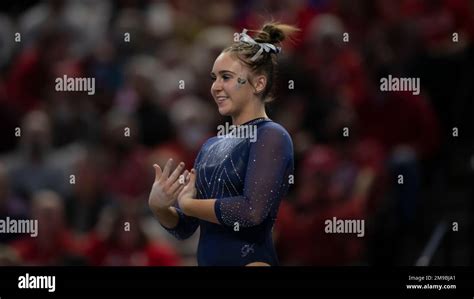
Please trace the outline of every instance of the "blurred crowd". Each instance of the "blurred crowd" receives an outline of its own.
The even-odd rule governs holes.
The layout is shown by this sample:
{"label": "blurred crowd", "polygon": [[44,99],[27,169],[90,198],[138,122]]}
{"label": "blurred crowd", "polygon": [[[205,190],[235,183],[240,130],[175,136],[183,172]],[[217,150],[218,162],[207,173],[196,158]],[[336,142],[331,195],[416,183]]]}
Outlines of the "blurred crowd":
{"label": "blurred crowd", "polygon": [[[270,117],[284,126],[293,138],[296,163],[294,184],[281,205],[274,232],[281,265],[343,265],[410,264],[413,260],[410,255],[418,242],[415,228],[430,222],[424,216],[433,197],[448,200],[451,180],[472,176],[472,170],[466,162],[472,153],[473,66],[474,3],[469,0],[267,0],[257,1],[75,0],[4,2],[0,7],[0,219],[39,219],[39,232],[36,238],[19,234],[0,234],[0,265],[194,265],[198,234],[185,241],[176,241],[161,228],[148,209],[147,200],[154,176],[153,163],[163,164],[169,158],[185,162],[189,169],[203,142],[217,132],[217,126],[227,119],[219,116],[210,94],[210,71],[215,58],[243,28],[254,29],[269,19],[296,25],[302,30],[293,41],[283,45],[283,52],[280,56],[276,100],[267,106]],[[325,233],[325,219],[365,219],[366,232],[364,239],[354,235]],[[421,93],[380,91],[379,79],[388,75],[421,78]],[[95,94],[56,91],[54,80],[62,76],[95,78]],[[453,139],[453,127],[459,128],[459,139]],[[467,195],[474,198],[472,186]]]}

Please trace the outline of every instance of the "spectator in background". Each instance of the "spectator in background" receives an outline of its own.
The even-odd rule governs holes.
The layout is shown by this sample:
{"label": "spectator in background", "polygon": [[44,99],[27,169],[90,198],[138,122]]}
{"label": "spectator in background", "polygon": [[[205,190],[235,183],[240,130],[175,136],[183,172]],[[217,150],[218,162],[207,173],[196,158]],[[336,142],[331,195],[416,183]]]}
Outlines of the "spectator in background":
{"label": "spectator in background", "polygon": [[18,196],[27,201],[29,201],[32,195],[39,190],[46,189],[52,190],[64,196],[66,192],[67,177],[59,169],[52,165],[51,131],[50,121],[48,115],[42,111],[38,110],[28,113],[24,118],[22,124],[19,138],[20,142],[18,152],[5,160],[6,165],[8,165],[11,182],[12,191]]}
{"label": "spectator in background", "polygon": [[145,167],[145,163],[148,155],[148,150],[138,144],[137,140],[140,133],[136,124],[135,120],[122,111],[117,109],[109,111],[104,120],[103,131],[103,137],[98,154],[100,158],[101,164],[105,171],[105,188],[109,190],[113,196],[130,200],[140,200],[146,193],[149,182],[145,179],[149,173]]}
{"label": "spectator in background", "polygon": [[73,172],[75,174],[74,183],[72,186],[72,192],[66,203],[66,211],[68,226],[70,230],[80,236],[89,232],[96,226],[100,215],[104,208],[114,202],[115,200],[104,186],[104,172],[100,167],[100,163],[94,155],[94,151],[89,151],[82,159],[78,161]]}
{"label": "spectator in background", "polygon": [[[11,192],[9,179],[6,167],[0,162],[0,219],[6,219],[7,216],[11,219],[23,219],[27,217],[28,213],[28,207],[25,202],[17,197]],[[8,234],[0,233],[0,243],[7,242],[14,239],[18,237],[18,235],[13,233]]]}
{"label": "spectator in background", "polygon": [[339,17],[331,14],[322,14],[315,17],[309,25],[306,41],[307,42],[304,61],[308,62],[307,66],[307,70],[313,73],[317,83],[319,93],[322,100],[338,101],[343,101],[353,105],[359,102],[367,96],[366,83],[367,77],[363,69],[362,58],[352,43],[345,42],[344,38],[344,34],[347,29]]}
{"label": "spectator in background", "polygon": [[82,263],[74,237],[67,228],[65,220],[63,199],[56,193],[51,191],[40,191],[34,194],[32,201],[32,205],[31,220],[38,220],[38,233],[36,237],[32,237],[28,235],[18,240],[10,243],[20,257],[23,264],[30,265],[42,265],[51,266],[66,265],[70,263]]}
{"label": "spectator in background", "polygon": [[205,140],[215,134],[212,130],[215,118],[210,107],[202,99],[192,96],[184,96],[176,101],[171,107],[169,112],[172,123],[176,131],[176,139],[171,143],[178,147],[184,156],[183,162],[189,163],[185,165],[192,165],[197,154],[201,146]]}
{"label": "spectator in background", "polygon": [[174,129],[170,123],[169,116],[160,104],[158,91],[156,86],[162,73],[161,67],[158,61],[154,57],[142,55],[133,57],[127,65],[126,69],[124,86],[116,93],[116,105],[123,111],[127,113],[135,119],[140,133],[139,137],[137,141],[144,146],[150,148],[158,144],[161,144],[170,140],[174,134]]}
{"label": "spectator in background", "polygon": [[[402,65],[409,65],[393,60],[396,55],[388,55],[389,59],[376,55],[368,59],[368,68],[374,80],[369,83],[369,94],[365,99],[354,106],[359,119],[361,137],[376,140],[380,143],[386,157],[396,201],[398,220],[402,226],[411,225],[416,219],[416,214],[420,205],[421,174],[420,169],[422,163],[435,157],[439,147],[440,137],[440,129],[438,120],[435,114],[428,95],[423,92],[415,96],[411,92],[401,91],[383,92],[378,85],[381,78],[386,77],[390,74],[394,76],[406,76],[410,72]],[[392,49],[398,45],[391,45],[381,36],[382,41],[377,41],[383,45],[376,46],[386,48],[389,53],[399,52]],[[403,175],[406,184],[398,184],[399,175]],[[406,62],[414,58],[413,54],[407,54]],[[373,51],[379,52],[372,48],[369,52]]]}
{"label": "spectator in background", "polygon": [[90,264],[96,266],[175,266],[180,264],[180,258],[172,248],[166,244],[150,241],[142,226],[144,219],[139,209],[140,205],[130,202],[124,202],[119,205],[105,209],[100,222],[94,231],[89,234],[84,246],[82,249]]}
{"label": "spectator in background", "polygon": [[24,48],[20,54],[11,65],[10,70],[6,78],[6,87],[8,104],[18,112],[22,116],[30,111],[42,108],[47,100],[45,96],[45,92],[54,88],[55,68],[70,56],[70,40],[72,37],[70,32],[60,24],[55,24],[43,27],[41,32],[33,47],[29,48]]}
{"label": "spectator in background", "polygon": [[372,172],[367,169],[358,171],[356,177],[340,180],[345,171],[344,162],[332,148],[325,146],[316,146],[306,153],[299,176],[300,181],[295,192],[295,197],[292,202],[284,202],[281,207],[275,229],[277,237],[276,246],[283,264],[288,265],[347,265],[359,263],[363,260],[364,248],[364,240],[354,235],[340,234],[326,234],[325,229],[325,221],[334,217],[338,219],[367,219],[367,202],[374,176]]}
{"label": "spectator in background", "polygon": [[329,121],[330,113],[339,106],[353,106],[367,98],[366,76],[363,66],[361,56],[352,43],[344,43],[343,36],[346,29],[341,19],[337,16],[329,14],[322,14],[315,17],[309,25],[302,51],[302,64],[300,68],[305,75],[304,84],[307,85],[305,95],[308,99],[305,121],[305,126],[311,128],[315,138],[326,143],[330,137],[324,132],[325,122]]}
{"label": "spectator in background", "polygon": [[20,260],[18,256],[14,250],[10,247],[8,246],[0,245],[0,267],[3,266],[19,266],[20,264]]}

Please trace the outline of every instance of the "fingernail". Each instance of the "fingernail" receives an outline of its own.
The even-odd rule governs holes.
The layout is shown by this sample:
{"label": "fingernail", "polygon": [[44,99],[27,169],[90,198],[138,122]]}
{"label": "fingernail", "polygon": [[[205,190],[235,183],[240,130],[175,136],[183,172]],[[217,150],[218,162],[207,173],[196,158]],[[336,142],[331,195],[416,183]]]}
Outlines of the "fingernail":
{"label": "fingernail", "polygon": [[184,166],[184,162],[182,162],[181,161],[180,166]]}

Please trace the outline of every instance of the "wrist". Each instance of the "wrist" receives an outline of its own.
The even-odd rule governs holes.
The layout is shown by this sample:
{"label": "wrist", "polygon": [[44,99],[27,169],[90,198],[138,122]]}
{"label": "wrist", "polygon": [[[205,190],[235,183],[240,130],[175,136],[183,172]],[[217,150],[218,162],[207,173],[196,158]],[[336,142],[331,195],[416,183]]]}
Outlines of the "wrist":
{"label": "wrist", "polygon": [[163,214],[169,212],[169,211],[171,207],[169,206],[152,206],[151,208],[154,213],[158,215]]}
{"label": "wrist", "polygon": [[180,203],[180,207],[183,213],[187,215],[188,216],[192,216],[192,206],[194,199],[189,197],[188,198],[184,198]]}

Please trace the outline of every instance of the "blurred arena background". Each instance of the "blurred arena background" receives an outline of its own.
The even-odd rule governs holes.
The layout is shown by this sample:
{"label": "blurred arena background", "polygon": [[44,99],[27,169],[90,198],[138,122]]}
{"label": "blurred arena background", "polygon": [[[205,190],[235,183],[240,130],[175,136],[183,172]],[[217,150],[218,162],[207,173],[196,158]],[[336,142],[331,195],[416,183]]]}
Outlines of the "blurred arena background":
{"label": "blurred arena background", "polygon": [[[196,265],[197,233],[187,241],[176,241],[163,230],[148,210],[147,201],[154,175],[153,163],[163,164],[169,157],[192,166],[196,154],[205,139],[216,134],[217,126],[227,120],[220,117],[210,94],[209,74],[214,60],[243,28],[253,29],[270,19],[297,25],[302,30],[294,42],[285,44],[281,55],[276,100],[267,107],[270,117],[284,126],[293,137],[296,161],[295,182],[282,204],[274,231],[277,250],[282,265],[326,266],[355,265],[472,265],[474,261],[474,203],[473,64],[474,2],[469,0],[362,0],[194,1],[136,0],[98,1],[53,0],[49,1],[1,1],[0,11],[0,219],[39,219],[39,232],[36,238],[23,234],[0,234],[0,265]],[[390,74],[394,76],[420,78],[422,92],[418,96],[408,92],[381,92],[379,79]],[[365,219],[365,236],[325,233],[325,219]],[[55,91],[55,79],[62,76],[95,78],[95,94]]]}

